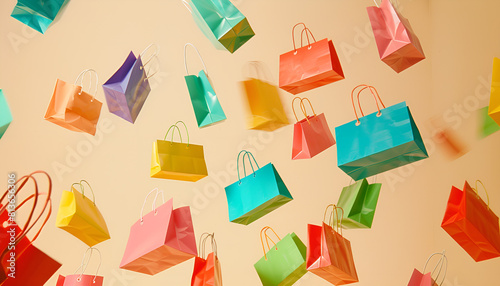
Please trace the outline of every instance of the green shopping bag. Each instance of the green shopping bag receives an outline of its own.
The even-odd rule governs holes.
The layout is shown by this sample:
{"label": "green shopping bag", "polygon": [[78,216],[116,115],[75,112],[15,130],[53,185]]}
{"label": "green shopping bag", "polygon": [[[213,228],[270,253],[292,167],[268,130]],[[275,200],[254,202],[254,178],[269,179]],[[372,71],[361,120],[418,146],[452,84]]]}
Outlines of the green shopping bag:
{"label": "green shopping bag", "polygon": [[255,35],[247,19],[229,0],[182,0],[191,13],[196,23],[203,33],[212,43],[218,49],[226,49],[230,52],[233,53],[251,38]]}
{"label": "green shopping bag", "polygon": [[5,97],[2,90],[0,88],[0,139],[6,131],[13,119],[13,118]]}
{"label": "green shopping bag", "polygon": [[343,188],[342,192],[338,201],[337,206],[343,209],[345,213],[341,223],[344,228],[371,228],[380,192],[381,187],[380,183],[369,184],[365,178],[349,186]]}
{"label": "green shopping bag", "polygon": [[43,34],[47,30],[49,26],[54,20],[61,9],[69,0],[18,0],[18,1],[11,15],[14,18],[18,20],[39,32]]}
{"label": "green shopping bag", "polygon": [[500,126],[492,119],[488,113],[488,111],[489,107],[487,106],[478,110],[479,122],[479,137],[484,138],[500,130]]}
{"label": "green shopping bag", "polygon": [[[305,246],[295,233],[288,234],[281,240],[273,229],[267,226],[262,229],[260,233],[262,246],[264,253],[264,255],[254,266],[259,276],[263,286],[283,286],[292,285],[304,275],[307,273],[306,264],[306,254],[307,250]],[[267,235],[266,231],[270,229],[275,234],[279,241],[276,243]],[[264,242],[264,238],[268,247],[269,251],[265,252]],[[269,239],[273,242],[274,246],[269,248]]]}

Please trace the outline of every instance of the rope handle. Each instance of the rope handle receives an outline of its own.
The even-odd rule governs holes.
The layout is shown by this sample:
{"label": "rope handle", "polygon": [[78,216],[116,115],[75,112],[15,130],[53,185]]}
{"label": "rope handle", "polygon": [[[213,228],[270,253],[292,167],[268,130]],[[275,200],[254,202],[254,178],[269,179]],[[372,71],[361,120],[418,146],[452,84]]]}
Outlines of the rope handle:
{"label": "rope handle", "polygon": [[310,42],[309,35],[310,34],[314,41],[315,43],[316,41],[316,40],[314,36],[310,30],[309,28],[304,28],[301,33],[301,47],[303,47],[303,36],[304,32],[305,32],[308,43],[308,49],[309,51],[312,47]]}
{"label": "rope handle", "polygon": [[281,239],[277,234],[271,227],[267,226],[266,226],[260,230],[260,236],[262,247],[264,254],[265,260],[267,260],[267,256],[264,244],[263,237],[263,233],[269,250],[271,250],[270,246],[269,245],[269,241],[270,239],[273,243],[276,250],[278,249],[276,244],[267,234],[267,230],[269,230],[270,229],[275,235],[278,239],[279,242]]}
{"label": "rope handle", "polygon": [[186,43],[184,46],[184,62],[186,73],[186,75],[189,75],[187,64],[187,47],[190,46],[195,49],[195,50],[198,55],[200,60],[201,60],[204,70],[205,73],[208,77],[208,71],[206,67],[205,63],[201,55],[198,50],[194,45],[190,43]]}
{"label": "rope handle", "polygon": [[185,0],[181,0],[184,5],[191,14],[192,14],[192,11],[187,1]]}
{"label": "rope handle", "polygon": [[443,284],[446,277],[448,264],[447,256],[445,255],[445,251],[441,252],[443,253],[434,253],[428,258],[426,262],[423,270],[423,274],[425,275],[425,271],[428,264],[432,257],[436,255],[441,255],[441,257],[431,273],[431,277],[437,269],[439,265],[439,270],[437,274],[436,279],[434,280],[437,284],[437,280],[438,280],[442,270],[443,266],[445,266],[445,270],[442,279],[441,283],[439,283],[439,286]]}
{"label": "rope handle", "polygon": [[479,196],[478,187],[478,181],[481,184],[486,194],[487,198],[487,207],[488,211],[490,208],[490,204],[489,195],[482,181],[480,180],[476,180],[475,184],[475,188],[472,188],[472,190],[474,190],[478,198],[481,196]]}
{"label": "rope handle", "polygon": [[356,86],[351,92],[351,100],[354,111],[356,118],[357,124],[356,122],[357,127],[361,123],[355,106],[354,99],[354,91],[360,87],[363,87],[358,92],[357,96],[358,106],[360,110],[362,117],[364,117],[364,114],[362,110],[359,98],[361,92],[366,89],[368,88],[371,92],[374,97],[377,107],[378,111],[377,116],[381,116],[382,115],[381,110],[379,104],[379,100],[384,109],[386,107],[385,106],[380,97],[377,90],[372,86],[371,86],[364,84],[363,84]]}
{"label": "rope handle", "polygon": [[217,255],[217,245],[214,237],[214,233],[210,234],[205,232],[200,236],[199,249],[199,253],[201,258],[206,259],[205,255],[206,241],[209,237],[211,240],[211,244],[212,252],[216,253],[215,254],[216,257]]}
{"label": "rope handle", "polygon": [[[93,102],[97,93],[98,89],[98,84],[99,80],[97,72],[93,69],[85,69],[79,74],[74,84],[79,86],[82,88],[81,89],[78,94],[79,95],[81,95],[83,90],[84,90],[83,83],[85,76],[87,73],[87,72],[91,74],[89,78],[90,88],[92,87],[92,74],[94,74],[96,78],[96,82],[94,92],[92,97],[91,102]],[[80,84],[78,84],[78,83],[80,79]]]}
{"label": "rope handle", "polygon": [[71,187],[73,192],[77,190],[72,186],[77,185],[81,186],[80,187],[81,193],[82,193],[82,197],[85,197],[84,192],[84,185],[83,187],[82,182],[85,182],[89,187],[91,191],[93,200],[92,200],[95,207],[95,195],[93,189],[89,183],[85,180],[80,180],[80,182],[78,183],[73,183]]}
{"label": "rope handle", "polygon": [[[342,236],[343,236],[342,222],[344,216],[344,212],[343,208],[339,207],[334,204],[331,204],[326,207],[324,214],[323,222],[324,222],[333,228],[337,232]],[[328,222],[326,222],[326,217],[328,210],[331,206],[332,208]],[[343,211],[342,212],[342,216],[339,215],[339,210]]]}
{"label": "rope handle", "polygon": [[[189,147],[189,135],[188,130],[186,124],[182,121],[178,121],[173,125],[171,125],[167,131],[166,135],[165,133],[164,141],[166,141],[167,136],[171,129],[174,128],[177,128],[181,143],[182,143],[182,136],[179,128],[177,125],[177,124],[182,123],[184,126],[186,131],[187,137],[187,147]],[[172,143],[173,143],[173,139],[175,131],[175,129],[173,129],[172,133],[171,142]]]}
{"label": "rope handle", "polygon": [[[159,60],[158,55],[160,50],[159,45],[156,44],[156,43],[152,43],[144,49],[140,54],[140,57],[143,58],[145,54],[150,48],[154,47],[155,51],[153,53],[148,59],[147,61],[140,66],[140,70],[144,70],[144,69],[151,61],[154,57],[158,62]],[[147,69],[146,75],[147,77],[142,81],[145,81],[152,77],[156,74],[158,73],[159,69],[153,73],[148,76],[147,75],[148,74],[150,73],[151,67],[151,66]]]}
{"label": "rope handle", "polygon": [[[102,257],[101,253],[98,249],[93,247],[89,247],[85,252],[80,266],[75,270],[74,274],[76,274],[81,268],[81,272],[80,275],[77,279],[77,282],[80,282],[82,277],[83,276],[85,271],[87,268],[91,258],[94,250],[98,252],[99,256],[99,264],[97,268],[96,273],[94,276],[93,283],[95,283],[95,281],[98,275],[98,273],[102,263]],[[86,256],[89,251],[90,249],[90,254],[87,262],[85,262],[85,260]]]}
{"label": "rope handle", "polygon": [[292,36],[294,55],[298,54],[297,53],[297,50],[295,40],[295,36],[294,32],[295,28],[299,25],[303,25],[304,27],[304,28],[301,32],[301,48],[303,43],[302,41],[303,33],[305,30],[308,41],[309,49],[311,48],[309,38],[307,33],[309,32],[313,39],[314,39],[315,43],[316,41],[312,33],[303,22],[301,22],[296,24],[295,24],[292,29]]}
{"label": "rope handle", "polygon": [[143,204],[142,209],[141,207],[140,219],[141,225],[143,222],[143,214],[144,208],[146,204],[148,197],[154,192],[156,192],[155,197],[152,204],[152,210],[156,216],[157,212],[156,207],[156,201],[160,193],[162,196],[163,205],[165,202],[165,200],[163,191],[159,191],[159,189],[157,188],[155,188],[149,192],[144,201]]}
{"label": "rope handle", "polygon": [[245,157],[246,156],[248,156],[248,160],[250,163],[252,170],[252,174],[253,172],[255,177],[255,170],[253,166],[253,164],[250,158],[250,156],[251,156],[257,167],[257,170],[260,169],[260,168],[257,162],[252,153],[246,150],[241,150],[238,155],[237,158],[237,166],[238,180],[241,185],[241,177],[239,171],[239,160],[241,153],[245,153],[242,158],[243,167],[244,171],[244,176],[246,177]]}
{"label": "rope handle", "polygon": [[296,99],[300,99],[300,104],[301,110],[303,113],[308,123],[311,124],[308,117],[305,106],[303,102],[305,100],[307,100],[315,117],[317,116],[312,105],[312,104],[308,98],[304,98],[296,97],[292,100],[292,109],[297,122],[299,121],[294,108],[294,102]]}

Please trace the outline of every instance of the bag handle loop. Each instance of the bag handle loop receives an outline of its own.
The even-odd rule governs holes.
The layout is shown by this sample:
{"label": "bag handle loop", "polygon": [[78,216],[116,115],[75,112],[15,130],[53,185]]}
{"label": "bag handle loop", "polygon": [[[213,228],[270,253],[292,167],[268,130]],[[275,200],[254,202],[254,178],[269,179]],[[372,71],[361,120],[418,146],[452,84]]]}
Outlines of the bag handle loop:
{"label": "bag handle loop", "polygon": [[184,46],[184,61],[186,73],[186,75],[189,75],[187,64],[187,47],[190,46],[195,50],[198,55],[198,56],[202,63],[204,70],[208,77],[208,71],[206,67],[205,63],[201,55],[198,50],[194,45],[190,43],[186,43]]}
{"label": "bag handle loop", "polygon": [[82,182],[85,182],[89,187],[91,191],[93,200],[92,198],[92,200],[95,207],[96,206],[95,201],[95,195],[93,190],[90,184],[85,180],[80,180],[80,182],[78,183],[73,183],[72,186],[71,186],[73,190],[75,190],[73,186],[75,185],[79,185],[80,186],[81,194],[82,192],[82,197],[85,197],[84,192],[84,185],[83,187]]}
{"label": "bag handle loop", "polygon": [[310,42],[309,35],[310,34],[314,41],[315,43],[316,41],[316,40],[314,36],[310,30],[309,28],[304,28],[301,33],[301,47],[303,47],[303,33],[305,32],[308,43],[308,49],[309,51],[312,47]]}
{"label": "bag handle loop", "polygon": [[487,208],[489,211],[490,207],[490,204],[489,195],[484,185],[481,180],[476,180],[475,184],[475,188],[472,188],[475,192],[478,198],[479,196],[478,188],[478,184],[479,182],[482,186],[486,194],[487,198]]}
{"label": "bag handle loop", "polygon": [[281,239],[277,234],[271,227],[267,226],[266,226],[260,230],[260,236],[262,247],[264,254],[265,260],[267,260],[267,256],[266,251],[264,244],[263,235],[264,233],[264,238],[266,241],[267,246],[270,251],[271,249],[269,245],[269,239],[273,243],[276,250],[278,249],[276,244],[267,234],[267,230],[269,230],[270,229],[275,235],[278,239],[279,242]]}
{"label": "bag handle loop", "polygon": [[[75,81],[74,85],[78,85],[82,88],[81,89],[78,94],[79,95],[81,95],[84,89],[83,84],[84,79],[87,72],[90,73],[89,81],[90,89],[92,86],[92,74],[94,74],[96,79],[95,87],[94,92],[92,97],[91,102],[93,102],[97,93],[98,89],[98,84],[99,80],[97,72],[93,69],[86,69],[80,73]],[[80,82],[80,84],[77,83]]]}
{"label": "bag handle loop", "polygon": [[354,99],[354,94],[355,90],[361,87],[362,87],[358,92],[357,96],[358,106],[360,110],[362,117],[364,117],[364,114],[362,110],[359,98],[361,92],[366,89],[368,88],[371,92],[374,97],[377,107],[378,111],[377,116],[381,116],[382,115],[381,110],[379,104],[379,100],[384,109],[386,107],[385,106],[380,97],[376,89],[372,86],[366,85],[367,84],[363,84],[356,86],[351,92],[351,100],[354,111],[356,118],[356,126],[359,126],[361,123],[355,106]]}
{"label": "bag handle loop", "polygon": [[212,253],[213,251],[216,257],[217,255],[217,245],[214,237],[214,233],[210,234],[205,232],[200,237],[199,248],[199,252],[201,256],[201,258],[206,259],[205,253],[206,243],[207,239],[210,238],[211,242]]}
{"label": "bag handle loop", "polygon": [[251,156],[257,167],[257,170],[260,169],[260,168],[256,160],[251,152],[245,150],[241,150],[238,155],[237,158],[237,166],[238,180],[240,185],[241,183],[241,177],[239,171],[239,159],[241,154],[244,153],[242,160],[244,172],[244,176],[246,177],[245,157],[246,156],[248,156],[248,160],[250,163],[252,170],[252,172],[254,175],[255,178],[255,170],[253,166],[252,160],[250,159],[250,155]]}
{"label": "bag handle loop", "polygon": [[433,256],[437,255],[441,255],[441,257],[431,273],[431,277],[437,269],[439,265],[439,270],[435,280],[434,280],[437,284],[437,280],[438,280],[442,270],[443,266],[445,266],[445,268],[444,275],[443,275],[441,283],[438,284],[441,285],[443,284],[446,277],[447,271],[448,261],[444,251],[441,253],[434,253],[428,258],[426,262],[423,271],[424,276],[427,265]]}
{"label": "bag handle loop", "polygon": [[[77,282],[80,282],[82,277],[83,276],[85,271],[87,268],[91,258],[94,250],[99,254],[99,264],[96,271],[96,274],[94,275],[93,282],[94,284],[98,274],[98,273],[102,263],[102,257],[101,253],[97,248],[92,247],[88,248],[84,254],[81,264],[74,273],[76,274],[81,268],[81,272],[78,278],[77,277]],[[85,262],[85,260],[86,256],[89,251],[90,249],[90,254],[87,262]]]}
{"label": "bag handle loop", "polygon": [[[178,121],[173,125],[171,125],[167,131],[166,135],[165,133],[164,141],[166,141],[168,133],[169,133],[172,128],[177,128],[178,133],[180,138],[181,144],[182,142],[182,136],[179,128],[177,125],[177,124],[182,123],[184,126],[186,131],[187,137],[187,147],[189,147],[189,135],[188,130],[186,124],[182,121]],[[173,129],[171,139],[171,144],[173,143],[173,139],[175,131],[175,129]]]}
{"label": "bag handle loop", "polygon": [[183,5],[185,6],[188,11],[192,14],[192,11],[187,1],[186,0],[182,0]]}
{"label": "bag handle loop", "polygon": [[[327,223],[330,226],[335,230],[342,236],[343,236],[342,222],[344,216],[344,212],[343,208],[339,207],[334,204],[330,204],[325,209],[323,222]],[[332,209],[328,222],[326,222],[326,216],[330,207],[332,207]],[[340,217],[339,213],[339,209],[340,210],[342,211],[342,215]]]}
{"label": "bag handle loop", "polygon": [[308,123],[311,124],[309,121],[308,116],[306,111],[305,106],[303,102],[305,100],[307,100],[315,117],[317,116],[312,105],[312,104],[308,98],[304,98],[296,97],[292,100],[292,109],[297,122],[299,121],[294,108],[294,102],[296,99],[300,99],[300,104],[301,110],[303,113]]}
{"label": "bag handle loop", "polygon": [[149,192],[144,201],[141,210],[140,219],[141,225],[143,222],[143,214],[144,208],[146,204],[148,197],[154,192],[156,192],[155,197],[152,204],[152,210],[153,210],[155,215],[157,214],[156,205],[156,201],[159,195],[160,194],[161,194],[163,203],[162,204],[166,203],[165,202],[164,194],[163,191],[159,191],[159,189],[157,188],[155,188]]}
{"label": "bag handle loop", "polygon": [[[140,57],[143,58],[145,54],[149,49],[153,47],[155,49],[153,53],[144,64],[144,61],[141,67],[140,65],[140,70],[144,70],[144,69],[151,61],[154,57],[159,62],[158,55],[160,51],[160,47],[156,43],[152,43],[144,49],[140,54]],[[142,81],[145,81],[157,74],[159,70],[156,71],[148,76],[149,72],[150,74],[151,67],[152,66],[150,66],[147,71],[146,74],[147,77]]]}

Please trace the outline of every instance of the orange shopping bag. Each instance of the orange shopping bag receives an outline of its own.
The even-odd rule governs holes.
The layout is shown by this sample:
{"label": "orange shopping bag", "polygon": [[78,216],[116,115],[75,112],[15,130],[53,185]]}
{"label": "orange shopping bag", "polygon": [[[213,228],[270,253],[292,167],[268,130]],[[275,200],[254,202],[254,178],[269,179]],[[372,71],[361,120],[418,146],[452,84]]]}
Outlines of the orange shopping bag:
{"label": "orange shopping bag", "polygon": [[[95,98],[98,82],[97,73],[91,69],[86,69],[80,73],[74,84],[67,83],[57,78],[55,89],[48,107],[45,114],[44,119],[72,131],[83,132],[93,135],[96,133],[96,126],[100,116],[102,103]],[[93,96],[83,90],[82,86],[84,77],[87,72],[93,72],[97,78],[94,94]],[[80,80],[80,85],[77,84]]]}
{"label": "orange shopping bag", "polygon": [[[199,253],[200,257],[195,258],[194,268],[191,281],[191,286],[222,286],[222,278],[221,267],[220,262],[217,255],[217,246],[214,238],[214,234],[203,233],[200,238],[199,249]],[[212,251],[205,259],[205,248],[206,242],[209,237],[211,242]]]}

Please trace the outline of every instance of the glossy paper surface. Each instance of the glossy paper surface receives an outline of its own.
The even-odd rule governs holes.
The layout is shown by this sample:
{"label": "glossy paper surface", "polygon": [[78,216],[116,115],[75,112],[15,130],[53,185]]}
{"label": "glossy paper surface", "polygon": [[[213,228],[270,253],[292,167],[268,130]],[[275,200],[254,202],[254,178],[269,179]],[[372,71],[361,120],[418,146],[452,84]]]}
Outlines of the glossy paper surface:
{"label": "glossy paper surface", "polygon": [[13,119],[11,112],[4,94],[1,88],[0,90],[0,139],[3,136]]}
{"label": "glossy paper surface", "polygon": [[12,17],[16,19],[37,31],[43,34],[54,20],[59,12],[61,8],[68,0],[18,0],[16,5],[11,15]]}
{"label": "glossy paper surface", "polygon": [[414,121],[410,111],[405,102],[400,103],[381,110],[381,116],[377,116],[378,111],[358,119],[362,122],[357,126],[355,120],[335,128],[337,143],[337,156],[339,168],[355,180],[360,180],[428,157],[428,155],[419,131]]}
{"label": "glossy paper surface", "polygon": [[335,144],[335,140],[330,130],[324,114],[322,113],[316,116],[310,116],[306,119],[301,120],[294,124],[292,154],[292,159],[305,159],[313,157]]}
{"label": "glossy paper surface", "polygon": [[416,269],[414,269],[414,271],[412,275],[408,284],[408,286],[438,286],[438,285],[432,278],[430,273],[423,274]]}
{"label": "glossy paper surface", "polygon": [[89,199],[72,187],[72,191],[63,191],[56,219],[56,226],[67,231],[72,234],[90,247],[111,238],[105,221],[97,206]]}
{"label": "glossy paper surface", "polygon": [[327,39],[324,39],[311,44],[311,46],[305,46],[281,55],[280,54],[279,77],[279,86],[280,88],[293,94],[297,94],[306,91],[319,87],[344,79],[344,74],[335,49],[332,42]]}
{"label": "glossy paper surface", "polygon": [[490,93],[490,99],[488,113],[491,118],[499,125],[500,125],[500,58],[494,58],[493,62],[492,75],[492,79]]}
{"label": "glossy paper surface", "polygon": [[389,0],[382,0],[380,7],[371,6],[367,8],[368,14],[377,45],[380,57],[385,63],[398,73],[425,59],[422,47],[418,38],[412,29],[409,21],[398,13]]}
{"label": "glossy paper surface", "polygon": [[363,178],[363,180],[358,181],[351,185],[343,188],[337,204],[337,206],[343,209],[344,213],[342,221],[342,227],[347,228],[371,228],[373,221],[382,183],[377,183],[373,184],[369,184],[367,180]]}
{"label": "glossy paper surface", "polygon": [[91,275],[87,275],[73,274],[74,275],[69,275],[65,277],[61,276],[60,275],[56,285],[57,286],[102,286],[103,284],[104,277],[100,276]]}
{"label": "glossy paper surface", "polygon": [[500,127],[494,120],[494,118],[489,115],[488,108],[489,107],[484,107],[478,110],[477,111],[478,119],[479,127],[478,125],[479,136],[480,138],[484,138],[497,132],[500,131]]}
{"label": "glossy paper surface", "polygon": [[221,265],[219,260],[217,256],[212,252],[208,254],[206,259],[199,257],[195,257],[194,268],[193,273],[191,281],[191,286],[222,286],[222,280]]}

